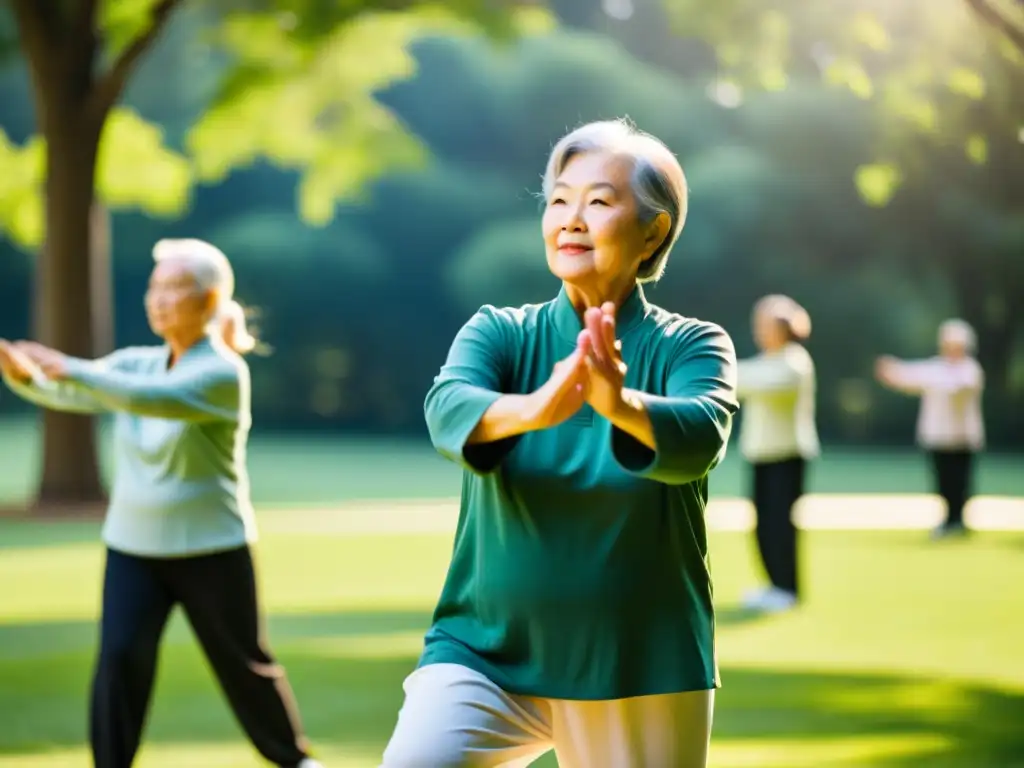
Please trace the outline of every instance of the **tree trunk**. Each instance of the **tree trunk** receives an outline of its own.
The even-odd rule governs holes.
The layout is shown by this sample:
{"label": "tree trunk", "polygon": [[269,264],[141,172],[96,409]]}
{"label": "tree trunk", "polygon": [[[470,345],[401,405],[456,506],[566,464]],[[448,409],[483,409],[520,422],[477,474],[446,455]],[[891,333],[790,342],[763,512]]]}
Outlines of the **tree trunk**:
{"label": "tree trunk", "polygon": [[111,217],[105,206],[94,200],[91,215],[90,268],[90,290],[92,305],[93,356],[98,358],[109,354],[115,350],[115,312],[112,255],[112,230]]}
{"label": "tree trunk", "polygon": [[[95,249],[103,228],[94,205],[95,169],[101,126],[91,125],[80,103],[51,105],[54,117],[47,132],[46,228],[47,238],[37,266],[38,336],[41,342],[75,357],[95,357],[98,327],[93,312],[95,293],[109,296],[109,263],[103,248]],[[44,508],[90,505],[103,501],[105,496],[100,476],[93,418],[45,410],[43,417],[43,467],[36,505]],[[65,101],[77,102],[65,93]],[[107,286],[97,289],[106,280]]]}

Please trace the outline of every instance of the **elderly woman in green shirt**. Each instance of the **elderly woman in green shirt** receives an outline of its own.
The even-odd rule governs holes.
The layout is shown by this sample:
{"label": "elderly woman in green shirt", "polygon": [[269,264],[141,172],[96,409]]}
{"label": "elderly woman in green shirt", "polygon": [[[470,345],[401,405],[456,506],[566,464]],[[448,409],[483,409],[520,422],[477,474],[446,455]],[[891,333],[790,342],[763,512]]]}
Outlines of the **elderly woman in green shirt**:
{"label": "elderly woman in green shirt", "polygon": [[549,269],[563,284],[558,296],[546,303],[515,308],[482,307],[459,331],[426,399],[424,415],[437,451],[464,467],[461,507],[452,560],[418,667],[405,681],[405,701],[383,760],[384,768],[526,765],[553,748],[562,768],[703,768],[706,764],[717,674],[712,596],[705,514],[709,473],[723,457],[736,407],[736,356],[729,336],[717,325],[672,313],[647,302],[641,285],[659,279],[685,219],[687,196],[684,174],[676,158],[660,141],[619,120],[586,125],[563,138],[552,151],[545,178],[542,231]]}
{"label": "elderly woman in green shirt", "polygon": [[317,764],[308,756],[287,680],[263,641],[250,545],[257,538],[246,467],[246,446],[250,423],[250,375],[242,354],[254,348],[241,308],[233,299],[234,275],[226,256],[213,246],[198,240],[164,240],[153,249],[156,262],[146,295],[146,312],[153,331],[166,342],[159,346],[125,348],[99,360],[80,360],[31,342],[0,342],[0,370],[12,391],[42,407],[74,412],[115,414],[116,474],[102,534],[107,550],[103,590],[100,647],[92,685],[90,716],[91,744],[96,768],[130,768],[140,744],[155,675],[159,643],[172,607],[181,604],[237,717],[257,749],[269,762],[289,768],[314,768]]}

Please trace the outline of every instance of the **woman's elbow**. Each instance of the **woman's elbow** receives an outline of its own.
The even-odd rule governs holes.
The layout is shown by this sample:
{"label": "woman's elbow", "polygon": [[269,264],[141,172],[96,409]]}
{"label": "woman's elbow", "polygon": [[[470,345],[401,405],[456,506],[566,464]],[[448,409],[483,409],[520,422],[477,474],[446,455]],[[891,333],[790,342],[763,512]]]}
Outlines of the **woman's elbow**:
{"label": "woman's elbow", "polygon": [[674,456],[662,458],[667,483],[679,485],[697,481],[704,477],[720,463],[726,452],[732,426],[709,422],[700,429],[693,431],[680,449],[674,452]]}
{"label": "woman's elbow", "polygon": [[720,463],[726,453],[732,430],[732,412],[724,410],[714,418],[709,419],[696,445],[691,459],[694,470],[699,473],[698,477],[703,477]]}
{"label": "woman's elbow", "polygon": [[465,399],[463,395],[464,390],[458,382],[448,380],[435,382],[426,395],[423,406],[425,423],[432,440],[436,446],[438,438],[451,431],[453,419],[457,419],[463,403]]}
{"label": "woman's elbow", "polygon": [[432,443],[436,449],[438,446],[438,438],[442,430],[443,422],[443,409],[439,407],[438,394],[435,387],[429,391],[424,401],[423,410],[425,424]]}

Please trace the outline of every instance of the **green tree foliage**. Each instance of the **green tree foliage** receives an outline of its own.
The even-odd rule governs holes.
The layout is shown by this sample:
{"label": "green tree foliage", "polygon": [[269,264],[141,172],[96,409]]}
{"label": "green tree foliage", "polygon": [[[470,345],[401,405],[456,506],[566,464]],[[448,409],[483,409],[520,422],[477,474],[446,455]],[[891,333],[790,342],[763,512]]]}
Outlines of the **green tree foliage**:
{"label": "green tree foliage", "polygon": [[[889,140],[928,137],[939,143],[953,140],[971,162],[984,163],[987,143],[993,133],[1009,133],[1016,140],[1024,103],[1018,99],[1024,62],[1024,28],[1013,25],[1011,13],[1024,20],[1020,4],[1009,0],[912,0],[898,3],[875,0],[869,2],[817,4],[788,0],[725,0],[712,4],[689,0],[664,0],[680,31],[709,41],[715,48],[725,78],[746,89],[783,90],[794,78],[817,73],[828,84],[846,88],[860,98],[874,102],[881,111]],[[873,190],[867,197],[875,201],[884,185],[884,174],[867,172],[864,183]],[[881,160],[891,160],[896,150],[886,146]],[[997,14],[1003,22],[991,24],[991,14]]]}
{"label": "green tree foliage", "polygon": [[[1024,246],[1024,187],[1020,148],[1024,111],[1024,6],[1016,0],[870,0],[854,3],[808,3],[795,0],[722,0],[713,4],[689,0],[664,0],[678,30],[710,42],[720,59],[722,87],[733,95],[757,92],[781,93],[809,76],[860,98],[872,110],[876,136],[853,170],[852,181],[864,202],[881,210],[877,221],[893,231],[906,230],[901,243],[868,249],[858,256],[839,248],[840,264],[880,257],[908,263],[921,275],[941,272],[955,297],[951,311],[962,314],[978,327],[982,338],[981,355],[997,400],[1009,398],[1014,385],[1008,363],[1024,329],[1024,310],[1015,298],[1024,292],[1024,262],[1018,256]],[[823,140],[789,123],[788,127],[809,150]],[[907,223],[931,221],[928,236]]]}
{"label": "green tree foliage", "polygon": [[[221,244],[238,260],[239,298],[258,310],[257,326],[274,351],[252,359],[256,421],[260,428],[421,433],[421,401],[459,325],[482,303],[511,304],[545,299],[557,288],[544,265],[537,194],[547,150],[563,131],[582,121],[629,112],[641,126],[663,134],[682,159],[691,185],[690,217],[663,282],[649,291],[653,300],[675,310],[720,322],[733,334],[742,355],[753,351],[748,325],[751,301],[768,291],[787,291],[809,306],[816,323],[811,345],[820,369],[820,427],[826,440],[910,440],[914,401],[885,394],[871,382],[872,358],[881,351],[920,356],[933,350],[935,325],[958,307],[944,261],[931,257],[942,238],[976,248],[978,232],[964,217],[898,214],[899,205],[930,207],[936,194],[913,177],[883,209],[864,205],[851,179],[878,144],[873,104],[815,78],[792,82],[783,92],[750,92],[735,109],[719,105],[701,82],[638,61],[607,36],[559,33],[496,47],[469,36],[428,38],[415,44],[416,74],[379,92],[378,99],[424,145],[434,162],[388,173],[369,185],[364,200],[341,205],[325,227],[308,227],[298,215],[293,196],[303,174],[259,161],[218,183],[195,188],[193,206],[174,223],[130,212],[116,214],[117,317],[120,343],[151,343],[139,300],[149,271],[148,247],[157,237],[195,234]],[[170,27],[171,38],[140,70],[125,104],[165,128],[166,143],[179,149],[221,62],[177,41],[203,41],[194,29]],[[24,309],[15,292],[25,290],[24,259],[0,259],[0,317],[6,326]],[[1020,433],[1015,410],[990,398],[986,403],[994,442]],[[0,90],[0,121],[21,126],[12,90]],[[552,78],[577,85],[567,93],[550,88]],[[970,166],[983,180],[990,166]],[[967,284],[991,279],[975,272]],[[19,405],[7,397],[0,409]],[[923,254],[916,265],[906,255]]]}
{"label": "green tree foliage", "polygon": [[[156,216],[178,216],[188,208],[192,184],[220,182],[233,171],[263,158],[303,173],[298,204],[304,219],[317,225],[329,221],[338,202],[358,198],[367,182],[397,168],[420,166],[427,158],[421,144],[375,96],[377,91],[412,74],[415,64],[407,49],[413,40],[427,34],[467,32],[482,28],[496,35],[544,30],[550,22],[537,6],[467,0],[456,3],[259,1],[114,0],[59,3],[48,0],[0,5],[0,41],[13,42],[19,23],[25,32],[26,52],[33,29],[55,43],[93,34],[100,49],[95,56],[108,70],[95,84],[95,108],[102,110],[104,146],[97,163],[98,197],[115,211],[134,208]],[[184,48],[193,55],[215,58],[220,65],[201,70],[217,77],[187,132],[168,146],[162,130],[140,118],[136,110],[114,106],[151,47],[164,64],[189,65]],[[0,130],[0,161],[14,170],[0,182],[0,229],[27,249],[40,246],[44,230],[42,197],[45,166],[42,135],[18,147]],[[133,100],[157,113],[166,96],[153,88],[149,96],[136,93]],[[156,46],[165,28],[178,46]],[[82,30],[71,27],[77,13],[96,15],[77,18]],[[191,43],[174,28],[194,34]]]}
{"label": "green tree foliage", "polygon": [[[337,201],[356,198],[364,184],[396,166],[414,166],[426,160],[422,146],[374,96],[376,91],[414,70],[407,46],[423,33],[457,33],[481,26],[496,33],[536,28],[546,17],[531,6],[524,15],[515,3],[463,0],[442,4],[407,2],[329,2],[325,0],[210,0],[204,3],[176,0],[6,0],[0,15],[0,50],[15,31],[31,82],[38,135],[18,147],[0,130],[0,161],[11,170],[0,183],[0,228],[27,249],[45,245],[39,263],[37,334],[45,342],[74,355],[90,356],[100,351],[98,313],[109,300],[105,204],[116,209],[137,208],[160,217],[184,212],[194,183],[223,181],[232,170],[265,158],[301,174],[297,205],[305,220],[322,226],[332,219]],[[223,62],[219,88],[199,119],[185,134],[184,152],[166,147],[162,131],[118,103],[143,59],[185,5],[208,21],[204,37]],[[88,502],[102,499],[91,422],[64,414],[46,413],[41,502]]]}

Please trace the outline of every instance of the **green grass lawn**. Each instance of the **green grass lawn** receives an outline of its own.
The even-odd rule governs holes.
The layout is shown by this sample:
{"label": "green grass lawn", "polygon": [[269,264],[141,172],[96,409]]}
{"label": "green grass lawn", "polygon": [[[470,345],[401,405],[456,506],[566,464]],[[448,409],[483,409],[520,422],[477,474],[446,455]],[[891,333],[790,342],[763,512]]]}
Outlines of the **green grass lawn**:
{"label": "green grass lawn", "polygon": [[[329,505],[354,499],[455,497],[460,491],[459,469],[436,454],[425,439],[401,441],[369,438],[327,437],[320,438],[268,436],[256,432],[250,444],[250,471],[255,502],[266,505]],[[815,493],[923,493],[931,488],[926,460],[913,450],[890,451],[826,448],[822,459],[811,468],[809,490]],[[27,500],[35,490],[40,456],[40,437],[33,417],[0,421],[0,504]],[[978,493],[993,495],[1024,496],[1024,456],[986,455],[981,461],[978,478]],[[747,468],[734,446],[725,462],[712,474],[711,493],[721,498],[747,495]],[[109,435],[102,439],[107,475],[111,470],[107,448]]]}
{"label": "green grass lawn", "polygon": [[[724,687],[719,693],[713,744],[712,768],[1011,768],[1024,765],[1024,617],[1020,595],[1024,577],[1024,534],[980,534],[967,541],[932,544],[920,533],[814,533],[805,535],[810,596],[806,607],[788,616],[751,620],[734,609],[739,593],[756,578],[747,536],[715,533],[712,543],[720,613],[719,649]],[[443,535],[340,536],[279,530],[267,535],[260,547],[259,562],[273,645],[288,669],[309,731],[329,768],[375,767],[400,706],[402,678],[411,670],[446,566],[451,537]],[[94,525],[32,524],[0,521],[0,726],[0,764],[6,768],[87,768],[84,706],[94,644],[101,555]],[[230,768],[262,764],[237,729],[180,617],[175,617],[163,653],[158,688],[140,768]]]}

